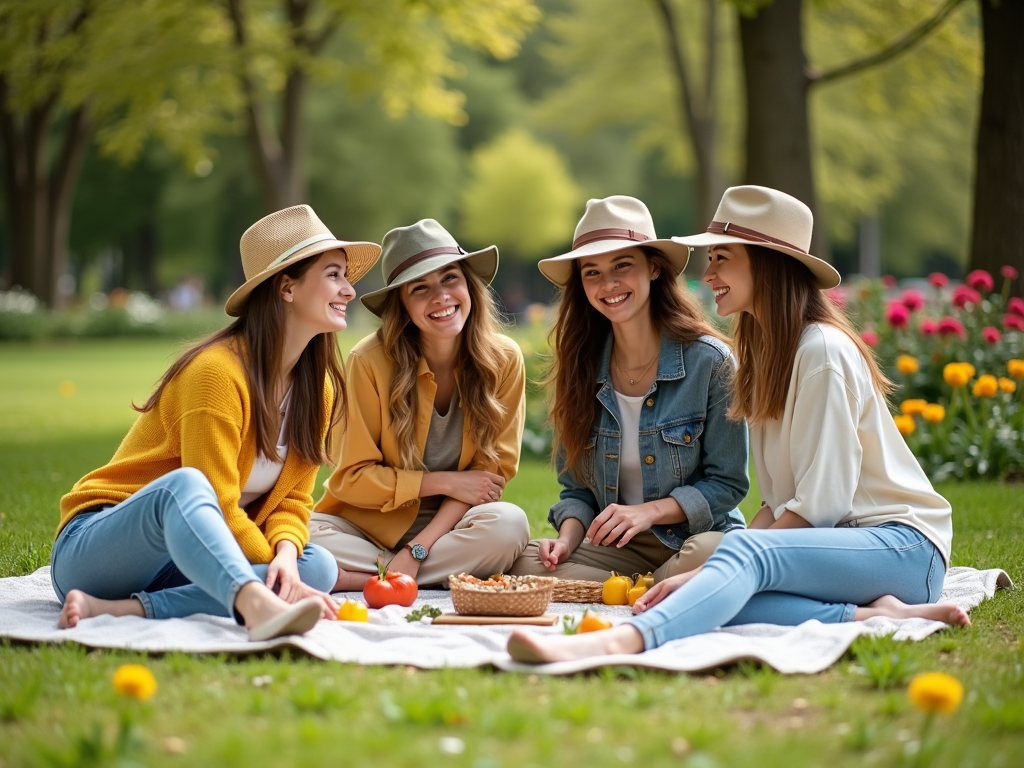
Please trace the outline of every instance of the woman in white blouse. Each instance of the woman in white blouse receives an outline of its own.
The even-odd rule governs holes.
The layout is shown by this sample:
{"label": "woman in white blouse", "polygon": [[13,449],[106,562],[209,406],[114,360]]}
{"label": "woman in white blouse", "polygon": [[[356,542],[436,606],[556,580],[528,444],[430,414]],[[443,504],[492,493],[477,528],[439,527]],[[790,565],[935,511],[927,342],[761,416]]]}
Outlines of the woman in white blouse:
{"label": "woman in white blouse", "polygon": [[542,637],[518,631],[510,638],[509,653],[523,662],[557,661],[608,653],[635,653],[722,626],[761,622],[793,626],[813,618],[827,624],[880,616],[898,618],[921,617],[964,626],[969,623],[966,613],[952,604],[937,604],[951,552],[951,506],[933,488],[893,423],[885,401],[893,386],[881,372],[871,352],[822,290],[839,285],[839,275],[830,265],[808,253],[813,221],[811,211],[797,199],[768,188],[745,186],[728,189],[706,233],[676,240],[684,245],[709,247],[709,264],[703,278],[714,291],[718,315],[735,315],[734,338],[738,362],[730,416],[749,420],[752,452],[764,502],[748,530],[729,532],[704,567],[664,580],[636,602],[633,620],[608,631],[573,637]]}

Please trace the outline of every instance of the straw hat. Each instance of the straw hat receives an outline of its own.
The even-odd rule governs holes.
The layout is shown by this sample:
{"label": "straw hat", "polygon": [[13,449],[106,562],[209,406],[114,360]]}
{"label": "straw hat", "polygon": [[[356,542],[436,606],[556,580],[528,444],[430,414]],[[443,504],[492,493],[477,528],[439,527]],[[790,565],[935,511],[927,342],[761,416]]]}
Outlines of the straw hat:
{"label": "straw hat", "polygon": [[600,199],[592,199],[587,202],[586,210],[575,230],[572,250],[568,253],[542,260],[538,264],[540,270],[553,284],[564,285],[572,275],[572,261],[581,257],[622,251],[641,245],[655,248],[663,252],[671,262],[677,274],[684,269],[688,260],[690,249],[679,245],[670,239],[657,239],[650,211],[642,201],[632,197],[618,195]]}
{"label": "straw hat", "polygon": [[817,287],[827,289],[839,285],[842,277],[828,262],[809,254],[813,224],[813,214],[807,206],[796,198],[774,189],[751,185],[730,187],[724,194],[713,220],[704,233],[686,237],[672,237],[674,241],[692,247],[706,247],[725,244],[741,244],[758,245],[788,254],[808,267],[815,279]]}
{"label": "straw hat", "polygon": [[308,205],[298,205],[271,214],[259,220],[244,232],[240,241],[240,251],[246,282],[230,296],[225,306],[226,314],[239,317],[251,292],[260,284],[298,261],[330,250],[344,249],[347,261],[347,280],[353,284],[368,272],[380,255],[381,249],[377,244],[366,242],[349,242],[336,239]]}
{"label": "straw hat", "polygon": [[498,250],[496,246],[491,246],[479,251],[468,253],[460,247],[452,235],[434,219],[424,219],[412,225],[393,229],[383,237],[382,271],[386,287],[360,297],[364,306],[379,317],[383,309],[389,292],[395,288],[424,276],[451,263],[462,261],[489,285],[498,268]]}

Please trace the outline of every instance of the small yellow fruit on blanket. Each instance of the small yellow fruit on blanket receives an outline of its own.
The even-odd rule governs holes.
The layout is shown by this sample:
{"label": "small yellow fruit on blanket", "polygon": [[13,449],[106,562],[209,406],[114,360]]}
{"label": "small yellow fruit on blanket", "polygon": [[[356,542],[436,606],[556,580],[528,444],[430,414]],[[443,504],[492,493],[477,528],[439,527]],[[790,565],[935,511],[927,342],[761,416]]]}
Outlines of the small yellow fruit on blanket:
{"label": "small yellow fruit on blanket", "polygon": [[367,606],[362,602],[357,600],[345,600],[339,607],[337,617],[339,620],[360,622],[369,622]]}

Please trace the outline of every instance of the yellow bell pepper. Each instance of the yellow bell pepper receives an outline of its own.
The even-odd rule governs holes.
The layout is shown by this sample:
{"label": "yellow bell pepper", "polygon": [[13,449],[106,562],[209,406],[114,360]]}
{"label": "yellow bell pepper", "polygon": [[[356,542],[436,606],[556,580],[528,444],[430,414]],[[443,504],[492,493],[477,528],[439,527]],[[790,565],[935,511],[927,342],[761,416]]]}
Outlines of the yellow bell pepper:
{"label": "yellow bell pepper", "polygon": [[360,622],[369,622],[367,606],[362,602],[357,600],[345,600],[339,607],[337,617],[339,620]]}
{"label": "yellow bell pepper", "polygon": [[648,591],[648,587],[645,577],[638,574],[637,573],[635,581],[631,587],[627,592],[627,597],[628,605],[632,606],[640,596]]}
{"label": "yellow bell pepper", "polygon": [[628,605],[627,593],[632,586],[632,579],[628,576],[618,574],[612,570],[612,575],[604,582],[602,592],[602,603],[609,605]]}

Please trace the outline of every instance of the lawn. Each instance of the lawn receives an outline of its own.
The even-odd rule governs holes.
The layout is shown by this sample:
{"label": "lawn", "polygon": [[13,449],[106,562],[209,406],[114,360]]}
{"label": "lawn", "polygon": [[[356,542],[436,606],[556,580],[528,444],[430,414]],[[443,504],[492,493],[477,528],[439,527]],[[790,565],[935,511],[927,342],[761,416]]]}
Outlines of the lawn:
{"label": "lawn", "polygon": [[[842,766],[914,764],[917,757],[931,757],[933,766],[1024,766],[1024,598],[1020,590],[1001,593],[972,612],[972,628],[945,631],[919,644],[898,644],[888,640],[861,641],[838,663],[819,676],[785,677],[748,663],[696,676],[621,669],[557,679],[473,670],[417,671],[413,669],[345,666],[287,654],[236,658],[169,655],[159,657],[67,647],[0,644],[0,766],[93,764],[273,766],[348,765],[416,766],[437,763],[484,768],[566,765],[609,766]],[[176,349],[168,342],[109,342],[0,347],[0,577],[26,574],[47,562],[60,496],[85,472],[107,460],[134,418],[128,401],[141,401]],[[1005,568],[1017,584],[1024,582],[1024,494],[1020,485],[975,483],[941,486],[955,508],[954,564]],[[937,722],[932,734],[935,753],[914,753],[923,717],[906,701],[905,684],[913,672],[942,670],[961,678],[968,693],[957,714]],[[549,467],[527,462],[505,496],[529,511],[535,535],[544,532],[546,510],[558,489]],[[120,699],[109,684],[114,668],[129,662],[146,664],[156,675],[160,690],[145,705]],[[119,721],[132,723],[119,739]]]}

